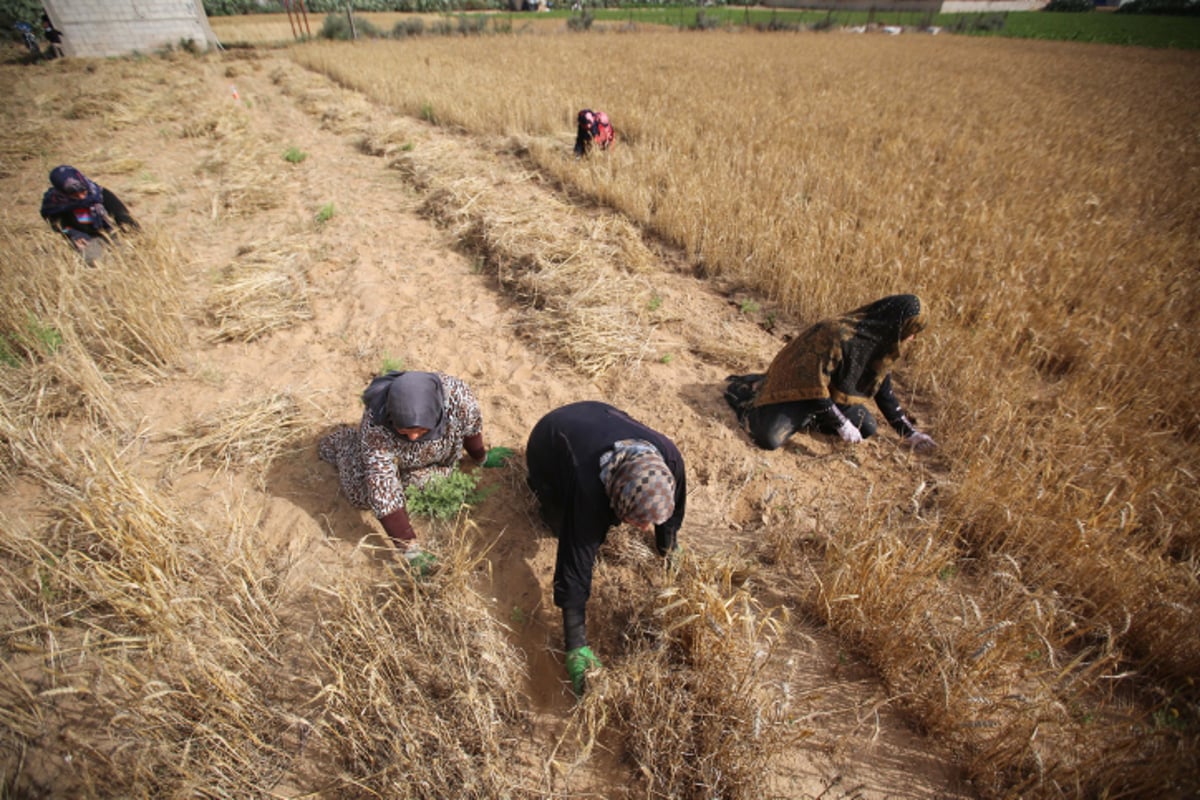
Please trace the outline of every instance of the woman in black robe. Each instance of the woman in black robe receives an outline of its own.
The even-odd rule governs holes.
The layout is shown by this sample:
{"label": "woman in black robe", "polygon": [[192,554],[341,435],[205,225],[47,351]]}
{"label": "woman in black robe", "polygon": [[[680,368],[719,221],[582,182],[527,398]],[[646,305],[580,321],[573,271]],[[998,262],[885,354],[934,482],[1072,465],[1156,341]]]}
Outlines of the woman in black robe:
{"label": "woman in black robe", "polygon": [[527,446],[528,483],[540,502],[541,516],[559,540],[552,588],[554,603],[562,610],[566,653],[566,668],[577,696],[583,693],[585,672],[600,665],[586,641],[585,607],[589,598],[596,555],[610,528],[624,522],[648,533],[653,530],[658,554],[665,557],[677,549],[677,534],[685,514],[686,488],[684,461],[678,449],[667,437],[637,421],[619,409],[601,402],[585,401],[561,407],[545,415],[533,428]]}
{"label": "woman in black robe", "polygon": [[44,192],[40,214],[57,231],[66,236],[90,264],[102,253],[101,243],[114,240],[119,230],[138,229],[138,225],[124,204],[114,193],[90,180],[74,167],[62,164],[50,172],[51,187]]}

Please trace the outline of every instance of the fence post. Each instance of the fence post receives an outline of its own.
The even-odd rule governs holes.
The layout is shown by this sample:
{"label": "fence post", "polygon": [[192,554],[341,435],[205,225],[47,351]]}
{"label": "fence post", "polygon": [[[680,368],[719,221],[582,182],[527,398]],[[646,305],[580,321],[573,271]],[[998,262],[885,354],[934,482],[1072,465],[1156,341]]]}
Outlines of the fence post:
{"label": "fence post", "polygon": [[293,15],[292,0],[283,0],[283,5],[287,15],[294,39],[299,38],[295,21]]}

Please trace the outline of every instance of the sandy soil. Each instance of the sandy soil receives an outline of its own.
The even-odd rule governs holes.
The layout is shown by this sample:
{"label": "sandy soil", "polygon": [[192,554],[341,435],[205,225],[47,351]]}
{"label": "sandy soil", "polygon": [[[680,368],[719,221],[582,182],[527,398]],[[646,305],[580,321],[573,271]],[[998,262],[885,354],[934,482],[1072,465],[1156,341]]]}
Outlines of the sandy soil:
{"label": "sandy soil", "polygon": [[[849,452],[834,442],[804,437],[775,453],[758,452],[740,432],[721,397],[722,378],[737,366],[707,357],[697,344],[727,325],[756,345],[763,366],[783,342],[738,311],[736,298],[694,277],[679,257],[663,248],[661,268],[649,278],[671,316],[653,332],[643,363],[591,380],[514,333],[523,311],[435,222],[418,213],[422,195],[382,158],[364,152],[359,137],[308,114],[278,74],[340,92],[275,55],[252,60],[181,61],[199,101],[237,104],[246,123],[278,154],[293,146],[309,154],[280,184],[258,187],[280,200],[277,207],[214,220],[212,189],[199,168],[207,142],[166,134],[157,123],[129,124],[95,147],[136,156],[164,191],[151,191],[130,176],[94,176],[120,193],[143,224],[169,230],[189,254],[196,297],[202,297],[216,271],[248,251],[290,247],[307,260],[312,317],[249,344],[211,344],[197,331],[181,373],[168,385],[140,388],[127,397],[144,422],[147,451],[161,448],[161,435],[239,400],[287,390],[304,399],[319,428],[359,419],[361,390],[386,358],[401,359],[407,368],[444,371],[467,379],[482,402],[487,443],[523,449],[527,433],[544,412],[580,399],[605,399],[674,438],[687,460],[691,494],[681,542],[701,554],[730,550],[752,555],[779,515],[812,538],[823,535],[823,521],[854,509],[851,501],[879,481],[918,481],[890,433]],[[795,612],[782,654],[804,722],[816,732],[775,766],[772,783],[779,798],[892,798],[969,797],[950,756],[904,724],[876,675],[797,605],[806,576],[776,574],[759,564],[757,595],[766,606],[788,606]],[[573,703],[561,665],[561,625],[549,596],[555,543],[537,523],[518,463],[482,476],[495,490],[472,514],[482,536],[491,541],[492,582],[480,587],[528,659],[532,727],[526,752],[514,755],[514,767],[538,776]],[[316,434],[301,451],[278,460],[267,475],[191,473],[173,476],[173,492],[195,515],[219,515],[234,493],[260,498],[264,540],[288,542],[297,565],[318,581],[322,572],[353,561],[370,562],[362,541],[382,545],[378,523],[340,498],[334,470],[316,458]],[[424,141],[482,158],[536,200],[552,190],[500,146],[407,121]],[[561,787],[566,794],[618,797],[637,795],[637,782],[624,766],[602,756]],[[600,568],[588,628],[602,657],[619,633],[606,615],[605,599],[619,589]],[[30,166],[19,192],[33,216],[46,174]],[[72,163],[89,172],[88,150],[47,158]],[[319,225],[313,217],[329,202],[335,217]],[[389,123],[387,111],[377,107],[366,122]],[[420,519],[418,534],[431,535]]]}

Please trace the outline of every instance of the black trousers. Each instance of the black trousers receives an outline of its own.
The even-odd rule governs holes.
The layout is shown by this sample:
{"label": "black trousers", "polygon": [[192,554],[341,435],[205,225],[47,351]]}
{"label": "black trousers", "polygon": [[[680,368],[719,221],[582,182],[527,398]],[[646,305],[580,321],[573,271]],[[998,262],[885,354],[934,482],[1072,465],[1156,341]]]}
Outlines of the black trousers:
{"label": "black trousers", "polygon": [[[758,447],[768,450],[779,449],[789,437],[798,432],[816,432],[837,435],[840,421],[827,400],[810,400],[773,404],[758,407],[752,404],[764,374],[731,376],[724,397],[737,414],[740,423]],[[864,439],[877,433],[877,421],[863,404],[835,404],[842,415],[858,428]]]}
{"label": "black trousers", "polygon": [[[838,435],[838,425],[828,420],[829,414],[828,406],[818,401],[798,401],[749,408],[745,414],[744,426],[757,446],[767,450],[775,450],[782,446],[787,439],[798,432],[816,432],[833,435]],[[842,414],[858,429],[864,439],[873,436],[877,431],[877,422],[865,406],[857,404],[835,404]]]}

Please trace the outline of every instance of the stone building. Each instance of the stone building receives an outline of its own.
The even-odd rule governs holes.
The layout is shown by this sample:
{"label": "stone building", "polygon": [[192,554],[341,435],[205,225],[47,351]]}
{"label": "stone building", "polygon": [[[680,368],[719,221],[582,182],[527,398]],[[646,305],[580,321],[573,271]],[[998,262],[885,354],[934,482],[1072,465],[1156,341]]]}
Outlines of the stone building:
{"label": "stone building", "polygon": [[63,50],[66,57],[99,57],[123,55],[137,51],[148,53],[170,46],[179,46],[189,41],[199,49],[220,46],[209,25],[201,0],[44,0],[43,5],[52,23],[63,35]]}

